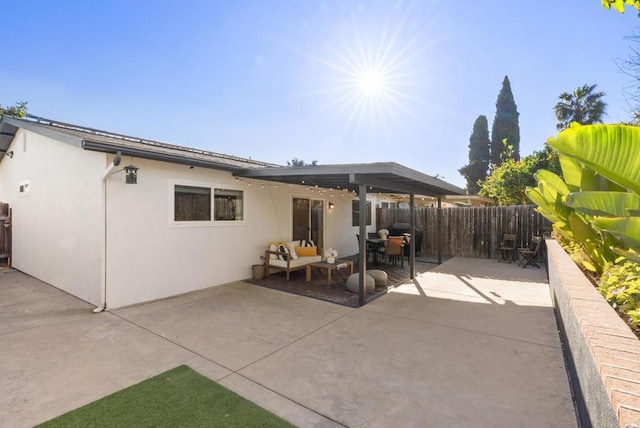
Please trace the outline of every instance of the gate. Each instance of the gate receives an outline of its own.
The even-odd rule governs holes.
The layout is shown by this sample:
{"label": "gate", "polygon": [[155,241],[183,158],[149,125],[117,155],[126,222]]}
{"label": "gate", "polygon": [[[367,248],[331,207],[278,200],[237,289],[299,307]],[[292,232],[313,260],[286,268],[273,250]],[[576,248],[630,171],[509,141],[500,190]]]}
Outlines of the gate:
{"label": "gate", "polygon": [[0,263],[5,264],[7,266],[11,266],[11,209],[8,204],[2,203],[0,201]]}

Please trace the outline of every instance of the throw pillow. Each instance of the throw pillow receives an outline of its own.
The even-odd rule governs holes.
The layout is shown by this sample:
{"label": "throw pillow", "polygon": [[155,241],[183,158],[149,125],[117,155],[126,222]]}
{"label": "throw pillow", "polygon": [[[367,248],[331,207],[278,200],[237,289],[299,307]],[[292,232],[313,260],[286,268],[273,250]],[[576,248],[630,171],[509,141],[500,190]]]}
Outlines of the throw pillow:
{"label": "throw pillow", "polygon": [[303,257],[313,256],[317,255],[317,247],[313,246],[315,247],[298,247],[296,252],[298,256]]}
{"label": "throw pillow", "polygon": [[292,260],[296,260],[298,259],[298,255],[296,249],[296,247],[290,247],[289,249],[290,255]]}
{"label": "throw pillow", "polygon": [[290,253],[288,247],[282,244],[280,244],[277,251],[285,254],[280,254],[279,253],[278,258],[284,261],[287,261],[289,257]]}

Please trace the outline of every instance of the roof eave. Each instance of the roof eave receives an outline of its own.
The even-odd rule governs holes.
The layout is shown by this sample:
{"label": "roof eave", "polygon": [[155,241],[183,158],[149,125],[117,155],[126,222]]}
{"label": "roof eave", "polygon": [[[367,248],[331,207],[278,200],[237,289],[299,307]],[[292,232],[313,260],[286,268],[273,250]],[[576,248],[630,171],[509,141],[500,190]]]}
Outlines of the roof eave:
{"label": "roof eave", "polygon": [[244,169],[236,166],[202,159],[193,158],[176,154],[165,153],[126,146],[94,141],[85,138],[82,142],[82,147],[86,150],[114,154],[119,152],[124,156],[128,156],[145,159],[199,167],[213,169],[229,171],[233,172]]}
{"label": "roof eave", "polygon": [[233,174],[240,177],[329,188],[341,188],[356,191],[360,185],[370,186],[368,191],[373,193],[384,192],[393,192],[439,196],[450,194],[464,194],[464,190],[442,180],[411,169],[393,162],[385,163],[324,165],[315,165],[299,167],[286,167],[251,169],[243,169]]}

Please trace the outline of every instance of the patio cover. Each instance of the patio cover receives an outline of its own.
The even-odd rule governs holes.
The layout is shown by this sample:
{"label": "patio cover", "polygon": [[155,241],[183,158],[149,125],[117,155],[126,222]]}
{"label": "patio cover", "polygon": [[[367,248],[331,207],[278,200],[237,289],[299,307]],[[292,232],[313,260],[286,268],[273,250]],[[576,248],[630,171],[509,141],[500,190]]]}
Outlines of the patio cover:
{"label": "patio cover", "polygon": [[367,185],[367,193],[400,193],[429,196],[464,195],[464,190],[447,182],[393,162],[384,163],[354,164],[322,165],[314,165],[298,167],[275,167],[259,168],[234,172],[235,176],[293,184],[321,187],[331,189],[345,189],[359,193],[359,186],[363,184]]}
{"label": "patio cover", "polygon": [[[439,208],[444,195],[464,195],[465,191],[461,188],[436,178],[393,162],[383,163],[325,165],[313,165],[298,167],[272,167],[249,169],[234,172],[233,176],[315,187],[353,191],[359,195],[360,213],[360,236],[367,236],[365,214],[367,193],[402,193],[410,195],[411,240],[415,242],[415,195],[432,196],[437,197]],[[365,304],[366,291],[364,285],[367,267],[366,258],[361,256],[359,284],[359,302],[361,306]],[[415,251],[410,251],[410,279],[415,277]],[[359,240],[359,254],[366,254],[366,240]],[[438,235],[438,260],[441,261],[441,241],[442,237]],[[439,214],[438,225],[442,221]]]}

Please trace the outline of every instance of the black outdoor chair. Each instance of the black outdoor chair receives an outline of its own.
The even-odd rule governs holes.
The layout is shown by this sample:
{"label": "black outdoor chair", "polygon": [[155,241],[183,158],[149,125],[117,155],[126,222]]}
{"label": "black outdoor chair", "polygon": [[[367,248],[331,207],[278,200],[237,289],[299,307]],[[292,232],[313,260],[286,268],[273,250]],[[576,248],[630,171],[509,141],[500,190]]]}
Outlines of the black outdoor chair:
{"label": "black outdoor chair", "polygon": [[[410,239],[405,239],[404,252],[404,256],[409,260],[411,248],[415,248],[414,252],[416,256],[421,256],[421,251],[423,236],[423,232],[419,230],[416,230],[415,235],[415,247],[413,243]],[[409,238],[406,234],[404,238]]]}
{"label": "black outdoor chair", "polygon": [[516,249],[516,234],[504,234],[501,246],[498,249],[498,261],[499,263],[502,259],[506,260],[508,259],[510,264],[513,260],[515,263]]}
{"label": "black outdoor chair", "polygon": [[539,253],[542,246],[543,241],[541,236],[534,236],[532,240],[529,248],[521,248],[517,250],[522,258],[519,263],[519,267],[525,268],[529,264],[533,266],[540,267],[536,259]]}
{"label": "black outdoor chair", "polygon": [[[374,262],[376,257],[375,251],[376,253],[376,247],[374,244],[367,242],[366,248],[367,254],[367,261],[370,254],[372,259]],[[359,240],[359,234],[355,234],[358,240],[358,249],[359,247],[360,238]],[[377,234],[372,234],[376,236],[374,237],[377,238]],[[371,233],[369,233],[371,239]]]}

